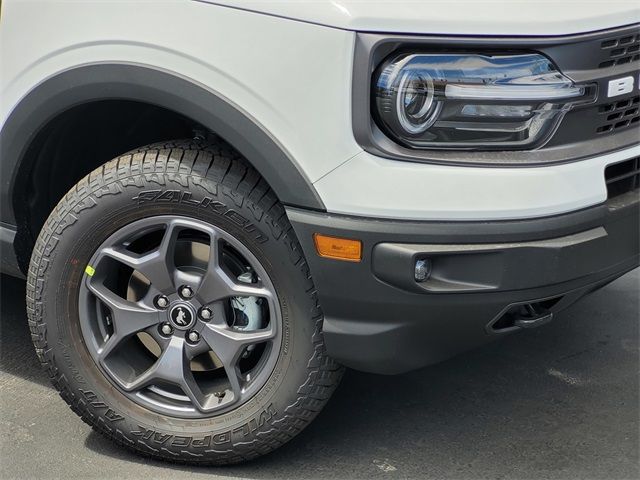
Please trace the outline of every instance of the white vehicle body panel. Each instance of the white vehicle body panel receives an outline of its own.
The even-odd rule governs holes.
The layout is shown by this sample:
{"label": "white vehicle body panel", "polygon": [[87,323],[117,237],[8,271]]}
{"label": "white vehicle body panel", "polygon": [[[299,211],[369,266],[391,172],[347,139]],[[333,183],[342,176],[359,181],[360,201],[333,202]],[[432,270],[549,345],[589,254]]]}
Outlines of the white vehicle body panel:
{"label": "white vehicle body panel", "polygon": [[552,166],[527,168],[463,167],[435,165],[387,160],[363,152],[314,184],[329,211],[363,216],[400,219],[458,220],[533,218],[569,212],[604,202],[607,197],[603,171],[607,165],[640,155],[640,145],[625,150],[585,160]]}
{"label": "white vehicle body panel", "polygon": [[374,32],[459,35],[563,35],[600,30],[612,27],[631,24],[640,21],[640,9],[637,0],[617,0],[608,2],[587,0],[434,0],[212,0],[204,0],[209,2],[343,29]]}
{"label": "white vehicle body panel", "polygon": [[349,29],[456,34],[554,34],[593,30],[627,24],[638,20],[637,2],[524,2],[520,1],[480,2],[325,2],[215,2],[264,10],[269,16],[197,1],[56,2],[3,0],[0,36],[0,120],[3,124],[12,110],[29,91],[51,76],[79,66],[100,63],[123,63],[144,65],[170,72],[216,92],[248,114],[286,150],[314,185],[329,212],[385,218],[455,220],[513,219],[558,214],[606,201],[603,171],[607,164],[640,155],[640,147],[574,163],[536,168],[489,168],[431,165],[378,158],[363,151],[352,136],[351,81],[355,33]]}
{"label": "white vehicle body panel", "polygon": [[[310,181],[314,181],[361,150],[351,132],[350,91],[354,33],[190,1],[179,0],[159,2],[137,1],[115,2],[110,1],[70,2],[32,1],[24,2],[5,0],[2,6],[2,27],[0,31],[0,56],[2,60],[0,101],[2,124],[22,97],[42,81],[56,74],[78,66],[100,63],[125,63],[149,66],[169,72],[204,86],[229,100],[251,116],[297,160]],[[322,90],[309,87],[321,84]]]}

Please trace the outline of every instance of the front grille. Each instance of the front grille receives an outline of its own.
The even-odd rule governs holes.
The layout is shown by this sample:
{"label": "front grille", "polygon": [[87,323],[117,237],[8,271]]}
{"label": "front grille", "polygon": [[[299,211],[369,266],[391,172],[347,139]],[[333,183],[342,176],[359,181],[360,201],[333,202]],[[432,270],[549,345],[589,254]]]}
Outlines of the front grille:
{"label": "front grille", "polygon": [[596,129],[596,133],[605,133],[631,126],[637,125],[640,120],[640,96],[626,99],[615,102],[602,105],[597,109],[602,118],[601,124]]}
{"label": "front grille", "polygon": [[607,189],[609,199],[613,198],[640,188],[640,157],[636,157],[628,160],[607,166],[605,170],[605,178]]}
{"label": "front grille", "polygon": [[[550,47],[540,47],[536,49],[549,57],[561,71],[585,85],[596,85],[598,94],[595,102],[575,107],[567,113],[553,136],[541,150],[580,145],[600,152],[609,151],[634,144],[640,136],[640,96],[637,89],[638,75],[640,68],[640,24],[590,35],[581,40],[563,43]],[[609,82],[630,76],[635,79],[632,91],[612,98],[608,97]]]}
{"label": "front grille", "polygon": [[601,48],[605,53],[605,60],[598,64],[598,68],[608,68],[633,62],[640,60],[640,34],[628,35],[606,39],[601,42]]}

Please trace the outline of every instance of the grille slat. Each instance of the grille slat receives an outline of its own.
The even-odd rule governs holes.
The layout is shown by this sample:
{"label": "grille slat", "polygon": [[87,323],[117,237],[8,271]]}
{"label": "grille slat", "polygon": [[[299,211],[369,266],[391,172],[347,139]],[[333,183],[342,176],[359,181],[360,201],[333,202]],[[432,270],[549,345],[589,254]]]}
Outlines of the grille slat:
{"label": "grille slat", "polygon": [[603,116],[602,123],[595,129],[598,134],[606,133],[632,126],[636,126],[640,120],[640,96],[637,96],[623,100],[603,105],[598,108],[598,113]]}
{"label": "grille slat", "polygon": [[628,173],[606,180],[606,183],[609,184],[615,183],[617,182],[633,176],[636,175],[640,174],[640,169],[636,169]]}
{"label": "grille slat", "polygon": [[640,189],[640,157],[636,157],[628,160],[607,166],[605,170],[605,180],[609,199]]}
{"label": "grille slat", "polygon": [[600,43],[601,48],[609,58],[605,59],[599,63],[598,68],[610,68],[616,66],[638,61],[640,60],[640,33],[633,35],[628,35],[618,38],[612,38],[604,40]]}

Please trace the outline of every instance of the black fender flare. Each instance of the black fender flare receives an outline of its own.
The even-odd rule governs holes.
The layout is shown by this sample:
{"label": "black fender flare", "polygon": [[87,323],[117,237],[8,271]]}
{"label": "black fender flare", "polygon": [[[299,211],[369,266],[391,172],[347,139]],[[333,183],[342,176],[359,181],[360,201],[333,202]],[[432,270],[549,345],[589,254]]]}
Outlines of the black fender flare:
{"label": "black fender flare", "polygon": [[142,65],[118,63],[101,63],[81,66],[62,72],[45,80],[23,97],[8,117],[0,133],[1,218],[3,223],[16,225],[13,207],[13,193],[25,154],[38,132],[59,114],[75,106],[95,101],[115,99],[145,102],[171,110],[193,120],[214,132],[234,147],[250,162],[269,184],[283,204],[324,211],[325,207],[314,187],[282,145],[246,111],[207,87],[173,73]]}

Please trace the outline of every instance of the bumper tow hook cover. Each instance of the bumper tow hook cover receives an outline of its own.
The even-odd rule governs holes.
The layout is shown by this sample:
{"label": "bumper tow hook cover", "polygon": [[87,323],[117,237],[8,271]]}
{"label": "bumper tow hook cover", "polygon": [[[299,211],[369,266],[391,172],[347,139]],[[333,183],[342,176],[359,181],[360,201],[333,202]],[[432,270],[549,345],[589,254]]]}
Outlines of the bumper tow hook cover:
{"label": "bumper tow hook cover", "polygon": [[525,329],[534,328],[545,324],[549,322],[553,319],[553,313],[546,311],[535,315],[530,317],[525,317],[519,318],[514,321],[514,325],[521,328]]}

